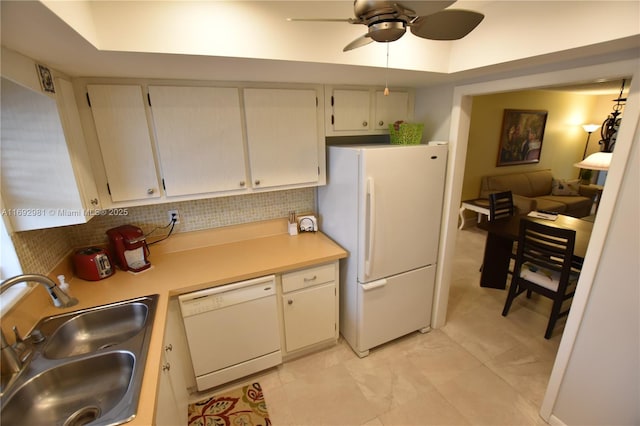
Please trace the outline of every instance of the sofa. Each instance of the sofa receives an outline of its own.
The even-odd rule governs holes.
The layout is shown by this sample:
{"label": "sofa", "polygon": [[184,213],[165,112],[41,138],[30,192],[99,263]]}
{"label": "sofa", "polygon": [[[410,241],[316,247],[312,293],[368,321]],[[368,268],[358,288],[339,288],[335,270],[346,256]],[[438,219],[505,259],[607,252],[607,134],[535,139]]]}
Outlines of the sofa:
{"label": "sofa", "polygon": [[541,210],[552,211],[575,217],[584,217],[590,215],[593,204],[598,193],[598,189],[587,185],[581,185],[579,180],[568,180],[554,179],[551,170],[539,170],[528,172],[483,176],[481,180],[480,198],[487,198],[490,193],[511,190],[513,195],[514,204],[520,213],[527,213],[533,210]]}

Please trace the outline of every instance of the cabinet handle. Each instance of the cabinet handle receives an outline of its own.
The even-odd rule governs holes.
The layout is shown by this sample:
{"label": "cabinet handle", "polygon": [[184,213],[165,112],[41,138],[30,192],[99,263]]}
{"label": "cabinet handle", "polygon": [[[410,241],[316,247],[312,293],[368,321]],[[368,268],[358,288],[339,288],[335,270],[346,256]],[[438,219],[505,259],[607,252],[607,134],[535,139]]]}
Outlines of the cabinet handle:
{"label": "cabinet handle", "polygon": [[98,205],[98,199],[96,198],[93,199],[89,202],[94,206]]}
{"label": "cabinet handle", "polygon": [[166,345],[164,348],[165,351],[168,352],[172,351],[172,344],[168,344],[170,345]]}
{"label": "cabinet handle", "polygon": [[260,180],[255,180],[255,185],[260,185]]}
{"label": "cabinet handle", "polygon": [[315,274],[314,276],[310,278],[306,278],[305,276],[304,280],[303,278],[304,282],[309,282],[313,281],[317,279],[317,277]]}
{"label": "cabinet handle", "polygon": [[379,126],[383,126],[384,124],[385,123],[381,120],[380,122],[379,120]]}
{"label": "cabinet handle", "polygon": [[170,371],[170,363],[166,362],[168,363],[163,364],[162,366],[162,370],[165,371]]}
{"label": "cabinet handle", "polygon": [[292,299],[288,299],[288,305],[292,305],[293,304],[293,300]]}
{"label": "cabinet handle", "polygon": [[153,188],[149,188],[148,190],[147,188],[147,194],[150,195],[154,194],[155,190]]}
{"label": "cabinet handle", "polygon": [[363,127],[367,127],[368,126],[368,122],[367,121],[363,121],[362,125]]}
{"label": "cabinet handle", "polygon": [[242,187],[244,187],[246,185],[245,181],[240,181],[239,185]]}

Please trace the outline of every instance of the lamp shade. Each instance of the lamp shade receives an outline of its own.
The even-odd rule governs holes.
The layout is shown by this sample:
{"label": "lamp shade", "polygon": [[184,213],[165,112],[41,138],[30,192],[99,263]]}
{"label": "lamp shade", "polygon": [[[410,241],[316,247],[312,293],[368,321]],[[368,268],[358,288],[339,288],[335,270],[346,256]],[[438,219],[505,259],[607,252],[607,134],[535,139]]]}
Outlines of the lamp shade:
{"label": "lamp shade", "polygon": [[601,126],[598,124],[585,124],[581,126],[586,132],[590,134],[591,133],[598,129]]}
{"label": "lamp shade", "polygon": [[610,164],[612,156],[612,152],[597,152],[590,155],[580,162],[574,164],[574,166],[582,169],[597,170],[605,171],[609,169]]}

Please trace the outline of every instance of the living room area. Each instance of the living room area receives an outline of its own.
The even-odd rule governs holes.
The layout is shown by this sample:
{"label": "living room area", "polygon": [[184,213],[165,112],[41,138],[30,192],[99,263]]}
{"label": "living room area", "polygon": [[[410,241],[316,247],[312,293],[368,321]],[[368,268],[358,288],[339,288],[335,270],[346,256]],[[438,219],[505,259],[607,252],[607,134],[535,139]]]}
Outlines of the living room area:
{"label": "living room area", "polygon": [[[461,200],[487,199],[489,193],[512,190],[514,205],[521,215],[534,210],[551,211],[575,217],[593,219],[606,181],[606,171],[579,169],[575,164],[605,149],[601,134],[607,120],[615,113],[618,120],[623,116],[624,104],[630,83],[621,79],[597,85],[581,85],[509,92],[474,96],[470,124]],[[461,227],[472,226],[478,210],[461,211]],[[607,146],[607,150],[613,150],[613,146]],[[512,146],[517,145],[515,154]],[[593,124],[585,129],[585,124]],[[531,144],[527,139],[536,141]]]}
{"label": "living room area", "polygon": [[[473,97],[461,199],[459,232],[468,236],[457,240],[456,251],[465,250],[459,243],[479,236],[485,241],[484,256],[480,254],[477,260],[480,276],[479,287],[508,288],[512,273],[505,269],[499,274],[482,270],[489,259],[498,255],[489,241],[486,225],[489,218],[489,199],[491,195],[509,190],[513,205],[513,215],[524,215],[539,212],[566,216],[589,222],[589,237],[606,180],[606,170],[584,170],[575,165],[595,154],[600,155],[605,149],[612,151],[616,141],[606,140],[607,128],[611,119],[618,122],[623,115],[626,98],[630,84],[629,79],[619,79],[599,84],[567,86],[487,94]],[[529,307],[546,316],[551,309],[550,300],[543,298],[534,299]],[[513,272],[515,248],[508,267]],[[588,237],[578,250],[586,251]],[[562,321],[556,333],[562,335]],[[586,123],[601,123],[596,125],[585,126]],[[524,153],[525,143],[530,150]]]}
{"label": "living room area", "polygon": [[[514,204],[521,215],[533,210],[553,211],[575,217],[587,217],[595,215],[606,178],[606,171],[579,169],[575,164],[604,149],[601,135],[604,122],[618,111],[615,118],[623,117],[624,104],[630,84],[629,79],[606,82],[600,85],[564,87],[488,94],[474,97],[470,125],[462,193],[462,200],[487,199],[490,192],[512,190]],[[461,212],[461,227],[473,224],[477,211]],[[518,147],[523,149],[515,154],[508,152],[510,144],[517,138],[515,133],[522,134]],[[531,133],[535,146],[526,141]],[[525,144],[534,148],[525,153]],[[520,128],[523,122],[526,128]]]}
{"label": "living room area", "polygon": [[[463,168],[461,200],[476,199],[481,195],[483,177],[513,175],[546,171],[556,179],[578,180],[580,171],[574,164],[593,153],[599,151],[600,128],[589,134],[581,125],[589,123],[601,123],[612,113],[620,88],[605,95],[571,92],[563,93],[553,90],[523,90],[483,95],[476,94],[490,91],[477,86],[464,92],[474,94],[463,107],[470,112],[468,126],[461,119],[460,132],[466,137],[468,128],[468,144],[461,153]],[[547,112],[547,119],[538,162],[499,166],[500,138],[505,109]],[[563,364],[570,355],[568,347],[574,344],[575,328],[575,317],[570,324],[558,324],[552,339],[560,337],[564,343],[558,351],[558,356],[541,411],[545,415],[551,413],[558,394],[560,379],[564,373]],[[472,241],[484,245],[486,232],[475,226],[477,213],[472,211],[466,211],[467,219],[463,230],[457,230],[456,254]],[[496,293],[502,294],[502,304],[506,298],[506,292],[483,288],[475,280],[473,288],[459,287],[452,282],[449,309],[457,309],[460,294],[475,291],[497,297]],[[587,258],[584,285],[581,292],[588,291],[590,275],[597,266],[597,258],[603,234],[597,228],[592,243],[592,253]],[[596,228],[615,219],[609,197],[605,194]],[[544,298],[529,300],[522,296],[520,302],[529,303],[528,308],[548,317],[549,304],[539,304]],[[618,190],[616,167],[609,174],[610,191],[614,193]],[[629,153],[619,144],[620,161],[624,161]],[[584,295],[580,296],[577,311],[579,317],[584,307]],[[629,109],[628,119],[633,130],[635,118],[633,109]],[[482,263],[481,256],[468,268],[475,267],[475,274]],[[611,281],[603,279],[602,284],[607,283],[605,292],[611,291]],[[591,182],[607,183],[597,179],[598,172],[594,172]],[[499,306],[494,306],[495,318],[500,318]],[[535,327],[541,335],[545,331],[532,323],[528,327]],[[615,211],[619,212],[622,206],[615,205]],[[626,90],[622,97],[628,97]],[[565,398],[566,393],[559,393]]]}

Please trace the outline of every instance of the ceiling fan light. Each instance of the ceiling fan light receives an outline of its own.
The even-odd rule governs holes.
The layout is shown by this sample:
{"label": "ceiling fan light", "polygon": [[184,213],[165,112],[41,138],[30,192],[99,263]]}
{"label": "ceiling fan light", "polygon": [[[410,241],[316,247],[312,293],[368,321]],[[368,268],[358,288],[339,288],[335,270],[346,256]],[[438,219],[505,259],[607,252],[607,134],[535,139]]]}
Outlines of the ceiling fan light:
{"label": "ceiling fan light", "polygon": [[406,25],[404,21],[385,21],[383,22],[378,22],[370,25],[368,35],[374,40],[378,42],[390,42],[398,40],[406,31]]}

